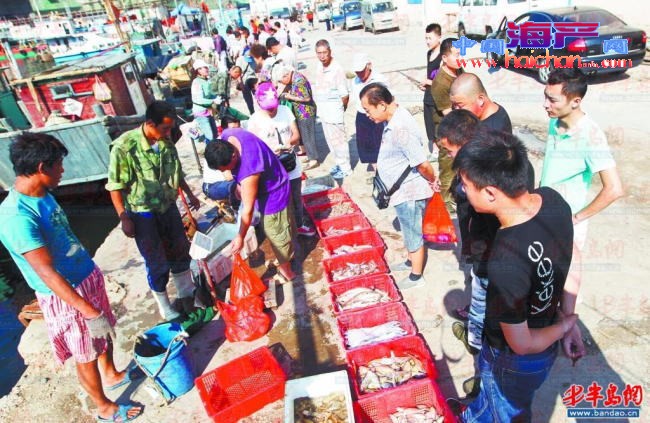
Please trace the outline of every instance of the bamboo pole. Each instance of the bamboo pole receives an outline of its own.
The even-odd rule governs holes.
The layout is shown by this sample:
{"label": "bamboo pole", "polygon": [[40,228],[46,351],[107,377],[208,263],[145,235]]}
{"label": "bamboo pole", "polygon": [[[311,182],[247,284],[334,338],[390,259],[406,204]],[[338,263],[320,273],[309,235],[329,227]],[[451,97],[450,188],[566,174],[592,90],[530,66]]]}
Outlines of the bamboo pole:
{"label": "bamboo pole", "polygon": [[114,24],[118,35],[121,41],[121,42],[125,43],[125,49],[128,54],[132,50],[129,37],[123,32],[121,28],[120,23],[113,10],[113,5],[111,0],[103,0],[103,4],[109,18]]}

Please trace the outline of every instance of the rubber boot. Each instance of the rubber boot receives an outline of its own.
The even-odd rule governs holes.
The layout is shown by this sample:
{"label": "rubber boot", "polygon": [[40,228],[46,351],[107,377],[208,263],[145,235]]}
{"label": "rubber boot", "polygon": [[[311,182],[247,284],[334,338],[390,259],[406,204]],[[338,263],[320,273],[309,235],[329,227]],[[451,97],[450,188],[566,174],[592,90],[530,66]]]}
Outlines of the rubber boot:
{"label": "rubber boot", "polygon": [[186,314],[192,313],[195,309],[194,304],[194,291],[195,287],[191,270],[190,269],[179,273],[171,273],[172,280],[176,288],[178,298],[182,304],[183,310]]}
{"label": "rubber boot", "polygon": [[179,313],[173,309],[170,302],[166,291],[158,292],[152,291],[155,300],[158,306],[161,317],[167,321],[173,320],[181,316]]}

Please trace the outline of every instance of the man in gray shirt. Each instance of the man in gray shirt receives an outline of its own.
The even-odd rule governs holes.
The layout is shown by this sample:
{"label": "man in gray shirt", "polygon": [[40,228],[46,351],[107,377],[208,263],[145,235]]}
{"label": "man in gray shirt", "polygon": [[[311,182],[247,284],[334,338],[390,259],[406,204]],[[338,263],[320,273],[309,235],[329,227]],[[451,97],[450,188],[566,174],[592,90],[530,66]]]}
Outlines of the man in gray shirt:
{"label": "man in gray shirt", "polygon": [[375,122],[385,122],[377,163],[377,169],[379,176],[389,190],[408,167],[412,169],[390,199],[390,205],[394,205],[403,235],[408,257],[406,261],[390,266],[393,271],[410,271],[410,275],[397,283],[401,290],[423,285],[425,281],[422,275],[426,259],[426,252],[423,241],[422,230],[422,222],[425,208],[437,185],[437,180],[433,169],[427,159],[422,136],[414,119],[406,109],[398,105],[388,88],[379,83],[371,83],[362,89],[360,95],[362,105],[369,118]]}

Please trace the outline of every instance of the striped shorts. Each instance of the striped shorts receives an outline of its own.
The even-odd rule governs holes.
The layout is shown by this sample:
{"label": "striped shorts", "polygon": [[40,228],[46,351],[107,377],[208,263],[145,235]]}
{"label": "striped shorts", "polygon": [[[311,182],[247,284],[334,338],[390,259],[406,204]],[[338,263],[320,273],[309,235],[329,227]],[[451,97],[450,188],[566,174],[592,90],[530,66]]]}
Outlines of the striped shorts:
{"label": "striped shorts", "polygon": [[[37,300],[43,313],[48,332],[48,336],[56,359],[59,365],[63,365],[66,360],[72,356],[77,363],[87,363],[95,360],[107,350],[107,342],[106,338],[93,339],[90,335],[84,317],[74,308],[62,300],[56,295],[48,295],[36,293]],[[102,311],[109,321],[111,326],[115,325],[116,320],[112,312],[106,293],[103,275],[99,268],[95,267],[91,274],[75,288],[76,292],[92,305],[96,309]]]}

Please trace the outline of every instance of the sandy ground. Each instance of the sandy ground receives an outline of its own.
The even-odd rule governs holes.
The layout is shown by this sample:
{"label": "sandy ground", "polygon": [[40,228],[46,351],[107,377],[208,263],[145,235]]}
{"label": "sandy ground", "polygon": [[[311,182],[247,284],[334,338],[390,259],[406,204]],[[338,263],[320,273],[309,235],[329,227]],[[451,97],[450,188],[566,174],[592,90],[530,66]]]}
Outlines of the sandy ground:
{"label": "sandy ground", "polygon": [[[571,384],[612,383],[622,388],[627,384],[649,387],[650,289],[644,278],[650,271],[647,258],[649,239],[648,176],[644,173],[650,157],[645,143],[650,136],[648,100],[650,66],[645,64],[622,75],[597,79],[590,87],[583,106],[608,133],[626,191],[625,197],[591,221],[580,302],[577,308],[588,347],[588,355],[575,366],[561,356],[534,401],[534,422],[568,422],[561,395]],[[317,240],[302,240],[299,256],[304,259],[302,281],[281,287],[280,306],[274,312],[274,325],[268,335],[253,342],[233,344],[224,340],[222,321],[213,321],[190,340],[196,374],[208,371],[259,346],[271,345],[291,378],[344,368],[343,352],[320,263],[324,253]],[[404,300],[435,357],[441,389],[447,397],[462,395],[461,382],[473,374],[473,359],[451,333],[451,310],[468,302],[469,288],[453,249],[429,250],[425,287],[403,292]],[[12,392],[0,400],[0,421],[65,422],[93,422],[93,408],[78,386],[72,363],[56,370],[43,332],[36,327],[28,330],[23,346],[31,351],[28,358],[30,366]],[[94,258],[107,276],[107,288],[118,319],[115,360],[120,367],[129,363],[135,335],[158,322],[155,304],[146,287],[144,267],[134,244],[117,229],[112,232]],[[346,67],[357,50],[369,53],[376,69],[389,76],[390,85],[399,102],[413,111],[421,122],[421,93],[407,77],[422,79],[425,50],[421,22],[406,22],[401,32],[373,35],[358,31],[331,33],[334,55]],[[491,96],[508,110],[516,131],[522,134],[531,148],[531,157],[538,171],[541,164],[540,139],[544,139],[548,120],[542,108],[543,87],[532,74],[503,70],[490,74],[484,69],[476,69]],[[391,263],[405,256],[400,235],[393,226],[395,215],[392,210],[378,211],[371,201],[365,166],[360,164],[343,185],[384,238],[387,245],[386,260]],[[137,383],[110,398],[138,400],[146,405],[141,422],[195,422],[208,421],[196,389],[166,407],[158,406],[146,387],[140,390]],[[282,420],[283,401],[277,401],[244,420],[248,422],[273,422]],[[200,179],[188,142],[181,141],[178,148],[191,184],[198,188]],[[298,56],[307,65],[306,74],[313,72],[316,58],[311,47]],[[330,156],[322,166],[309,172],[309,177],[323,176],[332,165]],[[354,134],[354,112],[347,111],[348,134]],[[324,32],[307,32],[308,42],[314,43]],[[650,420],[647,408],[642,408],[641,422]],[[240,96],[232,101],[245,110]],[[477,48],[469,53],[478,58]],[[255,268],[263,274],[263,266]]]}

